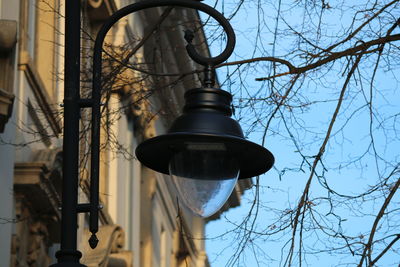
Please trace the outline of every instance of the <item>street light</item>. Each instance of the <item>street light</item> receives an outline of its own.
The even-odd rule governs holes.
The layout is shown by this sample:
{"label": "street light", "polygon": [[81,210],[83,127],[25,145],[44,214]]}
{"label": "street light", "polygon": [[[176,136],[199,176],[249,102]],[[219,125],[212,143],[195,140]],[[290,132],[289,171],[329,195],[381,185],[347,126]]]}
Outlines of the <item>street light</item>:
{"label": "street light", "polygon": [[[227,36],[227,45],[223,52],[216,57],[208,58],[199,55],[192,44],[193,33],[186,30],[185,37],[188,43],[186,49],[191,59],[205,67],[204,76],[204,87],[188,90],[185,94],[186,103],[182,115],[176,119],[167,133],[147,140],[140,144],[136,150],[137,157],[142,164],[158,172],[171,175],[181,199],[190,210],[200,216],[207,217],[219,210],[232,192],[237,180],[257,176],[269,170],[274,162],[274,157],[267,149],[244,138],[240,125],[230,117],[232,113],[231,108],[232,94],[213,87],[212,70],[214,66],[223,62],[232,54],[235,44],[235,36],[232,27],[222,14],[209,6],[194,0],[146,0],[129,5],[117,11],[106,20],[96,37],[93,56],[93,81],[92,98],[82,100],[79,93],[80,37],[80,1],[66,1],[66,26],[64,116],[62,219],[61,224],[61,249],[56,254],[58,261],[53,267],[76,266],[85,266],[79,263],[81,254],[77,249],[77,212],[90,212],[89,229],[92,234],[89,240],[90,247],[95,248],[98,242],[96,235],[98,230],[99,194],[100,118],[102,47],[106,35],[113,25],[126,15],[148,8],[167,6],[176,6],[190,8],[202,11],[214,18],[223,28]],[[78,184],[79,114],[81,108],[92,108],[90,203],[77,203]]]}
{"label": "street light", "polygon": [[203,217],[210,216],[219,210],[231,194],[238,179],[248,178],[259,175],[269,170],[272,166],[274,159],[271,153],[263,147],[245,139],[240,126],[236,121],[230,118],[232,96],[227,92],[220,89],[210,88],[200,88],[187,91],[185,95],[186,102],[183,114],[175,120],[167,134],[148,139],[139,145],[136,150],[137,159],[148,167],[158,172],[172,175],[173,180],[176,185],[181,199],[192,212]]}

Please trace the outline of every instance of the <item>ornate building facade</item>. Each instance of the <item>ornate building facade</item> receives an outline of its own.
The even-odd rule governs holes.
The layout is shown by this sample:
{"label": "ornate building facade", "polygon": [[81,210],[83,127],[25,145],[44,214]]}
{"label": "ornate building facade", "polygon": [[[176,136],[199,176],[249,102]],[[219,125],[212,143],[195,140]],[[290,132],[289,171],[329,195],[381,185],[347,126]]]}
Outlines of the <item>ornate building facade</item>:
{"label": "ornate building facade", "polygon": [[[99,246],[93,250],[88,246],[87,215],[79,215],[79,250],[83,252],[82,262],[88,266],[180,267],[193,266],[210,266],[205,252],[204,231],[206,221],[183,211],[176,199],[175,190],[168,177],[145,168],[134,157],[134,149],[140,141],[163,132],[182,109],[184,88],[200,87],[201,78],[195,71],[197,66],[189,59],[184,48],[183,32],[188,23],[197,27],[200,35],[200,48],[204,54],[209,53],[197,11],[184,9],[157,8],[130,16],[118,23],[107,38],[104,74],[108,78],[105,85],[102,136],[100,200],[103,206],[100,217]],[[0,223],[0,266],[47,266],[55,261],[55,252],[59,249],[60,235],[60,210],[62,171],[62,123],[64,31],[63,0],[0,0]],[[104,19],[121,7],[132,2],[127,0],[82,0],[82,60],[81,95],[90,94],[91,48],[93,44],[93,37]],[[81,141],[80,202],[87,202],[88,188],[87,154],[90,137],[87,130],[89,113],[81,112]],[[251,185],[251,181],[241,181],[221,211],[240,204],[240,197],[244,190]],[[163,76],[159,73],[186,74],[180,75]]]}

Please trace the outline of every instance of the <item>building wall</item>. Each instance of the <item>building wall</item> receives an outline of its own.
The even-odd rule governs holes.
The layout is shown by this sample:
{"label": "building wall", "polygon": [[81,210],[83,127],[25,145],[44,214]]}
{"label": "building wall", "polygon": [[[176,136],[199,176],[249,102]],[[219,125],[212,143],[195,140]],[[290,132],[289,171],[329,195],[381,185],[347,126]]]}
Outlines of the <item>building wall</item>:
{"label": "building wall", "polygon": [[[173,77],[162,78],[147,76],[131,70],[123,70],[109,86],[103,114],[102,143],[107,144],[101,152],[100,199],[104,207],[101,212],[98,249],[92,250],[88,245],[88,215],[79,214],[78,247],[84,254],[82,262],[90,266],[179,267],[204,267],[209,266],[203,240],[205,221],[181,211],[176,203],[175,190],[168,177],[145,168],[135,159],[134,152],[137,145],[145,139],[165,132],[172,120],[181,111],[183,94],[186,89],[201,86],[198,75],[190,75],[170,87]],[[11,118],[4,121],[5,128],[0,137],[0,266],[46,266],[55,260],[54,253],[59,249],[60,237],[60,204],[62,173],[62,114],[64,54],[64,10],[65,0],[26,0],[10,1],[0,0],[0,19],[10,19],[18,22],[18,42],[8,55],[12,58],[11,75],[6,76],[13,81],[9,94],[15,97]],[[172,12],[161,28],[131,59],[131,63],[156,62],[152,65],[144,65],[154,72],[182,73],[197,66],[187,57],[184,47],[186,42],[182,39],[183,25],[173,26],[184,17],[197,18],[197,12],[180,9]],[[90,95],[90,83],[91,55],[94,36],[104,19],[121,7],[133,1],[87,0],[82,9],[82,72],[81,95]],[[118,22],[107,37],[107,48],[110,53],[130,53],[125,45],[136,40],[154,26],[165,9],[158,8],[128,17]],[[88,201],[89,169],[87,154],[90,143],[90,134],[83,134],[81,140],[81,159],[79,201],[83,203]],[[89,110],[81,110],[81,129],[88,127]],[[117,68],[117,64],[111,60],[104,69],[105,75]],[[208,47],[204,44],[202,53],[208,54]],[[0,108],[9,105],[5,102],[0,103]],[[0,73],[0,84],[5,79]],[[162,90],[154,90],[154,85]],[[151,93],[151,98],[144,97]]]}

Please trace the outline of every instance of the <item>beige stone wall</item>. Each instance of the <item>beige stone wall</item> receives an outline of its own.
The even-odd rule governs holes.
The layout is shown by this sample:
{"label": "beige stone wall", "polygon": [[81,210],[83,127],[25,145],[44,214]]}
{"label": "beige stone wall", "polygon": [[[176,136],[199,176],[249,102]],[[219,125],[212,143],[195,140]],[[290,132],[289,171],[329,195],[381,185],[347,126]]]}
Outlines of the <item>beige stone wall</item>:
{"label": "beige stone wall", "polygon": [[56,20],[61,15],[56,12],[60,9],[56,0],[37,1],[36,18],[36,34],[35,38],[36,48],[34,58],[34,64],[42,80],[47,92],[52,99],[56,99],[55,84],[57,72],[56,71],[56,63],[55,59],[56,55],[56,47],[57,33],[58,35]]}

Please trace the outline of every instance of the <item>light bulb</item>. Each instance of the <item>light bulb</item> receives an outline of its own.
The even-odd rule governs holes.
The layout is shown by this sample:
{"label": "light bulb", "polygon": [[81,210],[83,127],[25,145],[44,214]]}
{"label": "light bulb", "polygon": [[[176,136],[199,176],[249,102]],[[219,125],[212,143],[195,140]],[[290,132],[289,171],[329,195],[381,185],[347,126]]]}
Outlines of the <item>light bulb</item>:
{"label": "light bulb", "polygon": [[179,199],[188,210],[201,217],[209,217],[218,211],[228,199],[236,184],[239,174],[239,168],[237,163],[232,156],[226,150],[224,145],[220,143],[191,143],[186,145],[186,149],[175,154],[170,161],[169,168],[170,174],[176,187]]}

